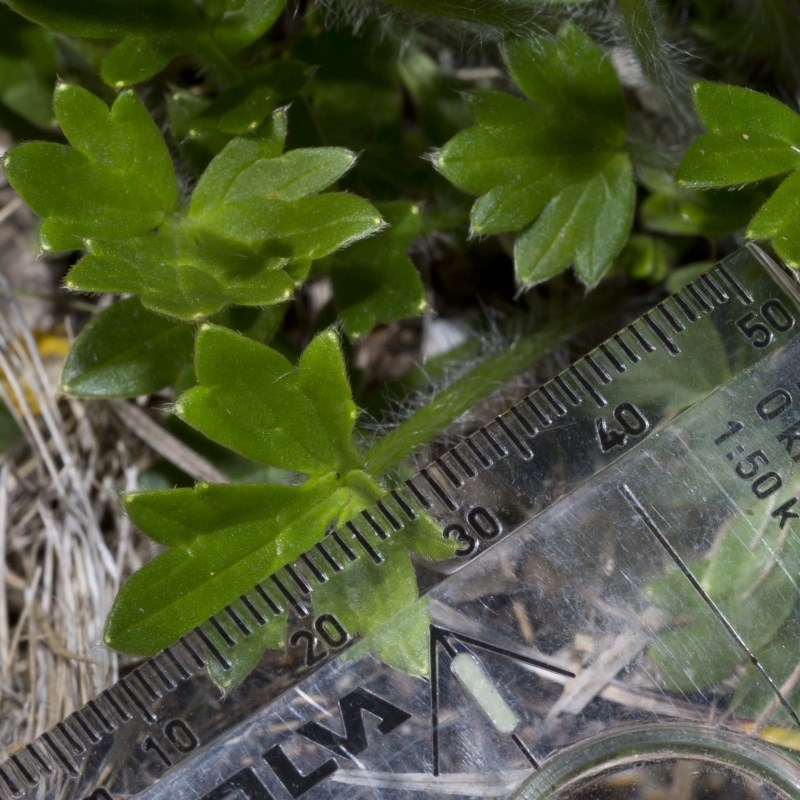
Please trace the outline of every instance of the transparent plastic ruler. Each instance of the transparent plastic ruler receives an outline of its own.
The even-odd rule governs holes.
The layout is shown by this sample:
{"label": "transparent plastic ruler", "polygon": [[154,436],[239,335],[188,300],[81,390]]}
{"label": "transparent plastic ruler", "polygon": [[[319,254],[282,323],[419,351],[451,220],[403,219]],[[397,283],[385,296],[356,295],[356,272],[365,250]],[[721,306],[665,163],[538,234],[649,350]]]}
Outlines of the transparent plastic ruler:
{"label": "transparent plastic ruler", "polygon": [[[637,780],[674,787],[670,797],[800,798],[800,629],[800,295],[792,277],[753,247],[723,262],[472,435],[175,645],[149,661],[0,766],[0,798],[69,800],[285,800],[289,798],[634,798]],[[380,574],[387,542],[404,536],[404,525],[427,514],[459,549],[450,562],[419,564],[420,601],[397,611],[374,636],[419,645],[429,667],[411,674],[383,662],[314,595],[321,583],[345,591],[356,564]],[[225,650],[287,610],[291,618],[285,650],[268,654],[244,683],[224,698],[207,677],[207,663],[226,668]]]}

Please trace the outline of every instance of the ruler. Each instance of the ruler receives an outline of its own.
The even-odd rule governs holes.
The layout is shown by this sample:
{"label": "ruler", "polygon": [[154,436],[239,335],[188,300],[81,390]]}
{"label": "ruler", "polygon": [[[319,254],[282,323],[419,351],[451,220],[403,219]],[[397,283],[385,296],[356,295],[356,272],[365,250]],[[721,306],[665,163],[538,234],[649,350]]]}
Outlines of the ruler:
{"label": "ruler", "polygon": [[[0,765],[0,798],[71,800],[285,800],[289,798],[638,797],[609,791],[640,781],[675,781],[681,765],[692,764],[692,780],[758,791],[741,797],[800,798],[800,793],[800,663],[800,452],[800,294],[793,278],[760,250],[750,246],[722,262],[447,452],[307,552]],[[320,584],[345,587],[357,564],[380,575],[387,543],[403,538],[405,525],[426,514],[459,549],[450,562],[419,564],[420,600],[397,611],[372,637],[402,640],[421,618],[428,671],[420,677],[388,665],[314,597]],[[289,612],[289,633],[284,652],[269,652],[246,681],[223,698],[207,675],[230,666],[225,650]]]}

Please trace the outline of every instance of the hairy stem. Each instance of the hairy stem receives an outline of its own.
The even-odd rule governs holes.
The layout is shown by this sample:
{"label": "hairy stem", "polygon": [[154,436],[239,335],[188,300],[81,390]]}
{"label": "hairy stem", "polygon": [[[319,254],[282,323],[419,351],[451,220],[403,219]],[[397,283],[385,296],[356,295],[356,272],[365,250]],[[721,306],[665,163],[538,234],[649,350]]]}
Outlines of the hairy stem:
{"label": "hairy stem", "polygon": [[[502,352],[491,355],[442,391],[428,404],[422,407],[375,443],[365,454],[366,470],[375,476],[385,474],[414,452],[418,447],[435,438],[445,428],[478,402],[493,393],[504,383],[533,365],[546,354],[575,335],[591,321],[597,321],[598,314],[602,314],[602,305],[596,301],[583,303],[574,312],[563,315],[534,333],[523,335]],[[608,307],[607,296],[604,307]]]}
{"label": "hairy stem", "polygon": [[[481,30],[492,30],[505,35],[540,33],[555,30],[559,23],[573,15],[577,8],[598,4],[600,0],[574,0],[567,2],[560,0],[379,0],[378,6],[388,6],[407,12],[456,20]],[[353,11],[362,10],[363,2],[342,2],[345,7],[349,6]]]}
{"label": "hairy stem", "polygon": [[696,132],[697,126],[690,90],[691,80],[674,54],[675,50],[664,34],[662,18],[650,0],[617,0],[617,6],[625,33],[645,75],[662,94],[668,113],[677,121],[684,136]]}

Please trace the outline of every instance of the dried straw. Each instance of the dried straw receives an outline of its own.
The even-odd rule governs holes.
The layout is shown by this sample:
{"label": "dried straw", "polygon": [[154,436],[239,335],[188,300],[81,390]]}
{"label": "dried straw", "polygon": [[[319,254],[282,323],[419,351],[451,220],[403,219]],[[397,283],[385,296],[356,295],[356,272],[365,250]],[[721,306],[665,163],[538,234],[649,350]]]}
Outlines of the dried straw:
{"label": "dried straw", "polygon": [[103,624],[120,584],[136,569],[156,554],[155,546],[133,528],[122,509],[121,494],[136,488],[140,472],[161,456],[198,481],[225,482],[229,478],[163,428],[144,407],[132,401],[81,401],[61,396],[58,387],[59,361],[54,375],[43,356],[34,334],[71,321],[53,300],[58,293],[51,267],[36,261],[30,252],[32,217],[0,179],[0,399],[12,413],[23,435],[21,441],[0,456],[0,590],[0,761],[113,683],[130,662],[107,649],[102,642]]}
{"label": "dried straw", "polygon": [[102,624],[122,578],[141,564],[145,551],[120,508],[119,491],[134,488],[138,472],[134,450],[120,433],[116,418],[100,405],[59,400],[45,370],[35,340],[4,279],[0,283],[0,396],[15,417],[25,439],[0,458],[0,539],[5,557],[0,564],[0,604],[0,757],[44,731],[118,677],[119,658],[102,646]]}
{"label": "dried straw", "polygon": [[[3,227],[3,260],[0,264],[0,398],[11,412],[24,436],[0,458],[0,579],[0,760],[48,728],[117,678],[121,659],[102,645],[102,625],[122,579],[153,554],[151,546],[135,533],[121,509],[120,492],[134,488],[140,468],[150,459],[149,451],[106,404],[71,401],[58,396],[57,379],[49,375],[32,329],[35,319],[42,320],[41,308],[30,313],[31,297],[25,298],[25,314],[17,297],[19,264],[9,264],[8,255],[18,258],[29,250],[31,219],[10,191],[0,186],[0,217]],[[37,267],[25,263],[28,276]],[[24,247],[10,247],[22,238]],[[39,299],[40,308],[49,302]]]}

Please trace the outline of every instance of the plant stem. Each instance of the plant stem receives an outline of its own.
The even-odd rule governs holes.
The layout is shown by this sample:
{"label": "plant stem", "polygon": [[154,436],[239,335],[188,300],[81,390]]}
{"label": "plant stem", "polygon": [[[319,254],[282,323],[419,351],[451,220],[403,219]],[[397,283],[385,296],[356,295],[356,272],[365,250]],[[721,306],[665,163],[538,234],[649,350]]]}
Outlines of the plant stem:
{"label": "plant stem", "polygon": [[681,64],[672,54],[674,48],[667,40],[660,28],[660,20],[654,10],[652,0],[617,0],[617,5],[625,32],[644,73],[660,91],[665,101],[667,113],[678,122],[684,135],[696,132],[697,124],[690,92],[690,81]]}
{"label": "plant stem", "polygon": [[463,0],[382,0],[388,5],[423,14],[441,16],[484,27],[490,27],[504,32],[537,31],[544,29],[542,18],[545,14],[539,10],[544,4],[521,0],[511,0],[511,2],[494,2],[487,0],[480,2],[470,2]]}
{"label": "plant stem", "polygon": [[245,72],[240,62],[224,51],[210,35],[203,44],[202,55],[219,79],[226,85],[236,86],[245,82],[246,78]]}
{"label": "plant stem", "polygon": [[[429,403],[422,407],[375,443],[365,454],[366,470],[373,475],[384,475],[420,446],[436,437],[445,428],[478,402],[493,393],[504,383],[530,367],[551,350],[573,337],[591,321],[596,322],[604,307],[598,301],[584,303],[571,314],[565,314],[534,333],[524,335],[511,344],[507,350],[491,355],[441,392]],[[608,297],[603,303],[608,309]]]}

